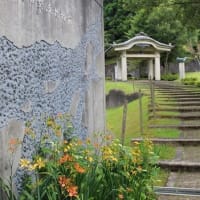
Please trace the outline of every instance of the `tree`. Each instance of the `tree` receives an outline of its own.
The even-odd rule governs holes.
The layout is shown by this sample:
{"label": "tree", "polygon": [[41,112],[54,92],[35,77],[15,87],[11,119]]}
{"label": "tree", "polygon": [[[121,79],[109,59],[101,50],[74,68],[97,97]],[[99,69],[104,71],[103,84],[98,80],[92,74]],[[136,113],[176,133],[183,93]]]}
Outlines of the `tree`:
{"label": "tree", "polygon": [[128,29],[129,31],[130,25],[130,20],[134,14],[134,11],[128,9],[128,5],[127,0],[104,0],[104,13],[105,33],[105,42],[106,46],[114,42],[116,42],[116,43],[124,41],[128,39],[126,33]]}
{"label": "tree", "polygon": [[173,0],[172,4],[176,6],[176,10],[179,11],[181,18],[182,19],[185,26],[189,27],[189,28],[194,30],[195,29],[200,29],[200,25],[199,21],[200,17],[200,1],[198,0],[177,0],[179,1]]}
{"label": "tree", "polygon": [[190,30],[188,33],[189,37],[188,38],[188,44],[187,46],[189,52],[190,50],[191,54],[192,58],[193,58],[197,61],[199,66],[200,66],[200,30],[198,29],[194,30]]}
{"label": "tree", "polygon": [[179,16],[181,20],[182,18],[182,22],[187,29],[188,38],[187,47],[187,48],[191,54],[192,58],[196,60],[198,63],[200,68],[200,25],[199,21],[200,17],[200,1],[196,0],[183,0],[180,2],[179,0],[179,5],[178,3],[176,9],[179,10]]}
{"label": "tree", "polygon": [[[176,48],[174,48],[172,52],[171,59],[174,59],[177,55],[182,56],[186,53],[185,52],[183,48],[183,46],[187,41],[187,31],[181,21],[177,19],[176,14],[173,9],[172,7],[165,7],[161,4],[160,6],[152,8],[151,13],[150,11],[143,8],[139,10],[134,18],[132,19],[131,24],[131,29],[128,30],[128,33],[129,37],[132,37],[137,33],[141,31],[145,32],[147,34],[153,38],[161,42],[168,44],[168,43],[172,43]],[[162,63],[166,65],[167,62]]]}

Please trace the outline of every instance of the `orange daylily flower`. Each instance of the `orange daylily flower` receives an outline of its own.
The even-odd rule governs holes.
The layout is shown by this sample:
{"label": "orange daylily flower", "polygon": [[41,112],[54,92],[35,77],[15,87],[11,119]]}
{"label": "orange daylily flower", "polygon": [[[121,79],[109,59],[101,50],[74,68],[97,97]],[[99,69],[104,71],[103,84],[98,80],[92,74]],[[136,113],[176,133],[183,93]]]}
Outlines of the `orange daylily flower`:
{"label": "orange daylily flower", "polygon": [[8,143],[9,147],[8,150],[12,153],[14,153],[16,150],[19,144],[21,143],[19,139],[17,138],[11,138]]}
{"label": "orange daylily flower", "polygon": [[67,188],[67,190],[69,197],[77,197],[78,195],[78,190],[77,192],[78,188],[77,186],[71,186]]}
{"label": "orange daylily flower", "polygon": [[94,146],[97,150],[100,146],[99,143],[94,143]]}
{"label": "orange daylily flower", "polygon": [[79,173],[85,173],[85,169],[78,164],[80,163],[75,163],[74,166],[75,170]]}
{"label": "orange daylily flower", "polygon": [[73,157],[68,154],[66,154],[62,156],[59,161],[59,164],[62,164],[69,161],[69,162],[73,161]]}
{"label": "orange daylily flower", "polygon": [[9,145],[14,145],[18,144],[19,140],[16,138],[11,138],[9,141]]}
{"label": "orange daylily flower", "polygon": [[120,199],[124,199],[124,198],[123,194],[119,194],[118,197]]}
{"label": "orange daylily flower", "polygon": [[64,144],[68,144],[68,141],[66,140],[64,140]]}
{"label": "orange daylily flower", "polygon": [[112,139],[112,135],[108,134],[110,135],[106,135],[105,138],[106,140],[111,141]]}
{"label": "orange daylily flower", "polygon": [[58,181],[60,185],[62,188],[66,188],[71,184],[71,180],[70,179],[65,177],[66,176],[60,176]]}

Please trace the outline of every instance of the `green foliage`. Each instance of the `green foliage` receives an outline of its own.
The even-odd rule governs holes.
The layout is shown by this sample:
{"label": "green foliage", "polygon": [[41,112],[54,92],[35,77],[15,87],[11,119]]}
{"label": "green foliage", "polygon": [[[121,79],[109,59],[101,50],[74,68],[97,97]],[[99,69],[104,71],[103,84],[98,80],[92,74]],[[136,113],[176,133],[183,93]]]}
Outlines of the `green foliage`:
{"label": "green foliage", "polygon": [[198,87],[200,87],[200,81],[198,81],[194,84]]}
{"label": "green foliage", "polygon": [[198,21],[199,21],[200,17],[200,13],[199,12],[200,8],[200,4],[199,1],[194,1],[182,0],[180,5],[179,3],[176,8],[178,9],[176,10],[180,10],[180,15],[182,15],[182,19],[183,21],[186,25],[188,27],[191,29],[200,29],[200,25]]}
{"label": "green foliage", "polygon": [[195,85],[197,80],[197,78],[193,77],[187,77],[189,78],[185,78],[181,80],[184,85]]}
{"label": "green foliage", "polygon": [[114,42],[121,42],[127,40],[126,32],[130,27],[130,18],[134,15],[134,11],[128,9],[127,2],[126,0],[104,0],[104,14],[105,34],[105,45],[106,47]]}
{"label": "green foliage", "polygon": [[164,145],[155,145],[154,148],[154,152],[156,152],[157,156],[158,154],[160,158],[164,160],[171,159],[173,159],[176,154],[176,148],[172,146]]}
{"label": "green foliage", "polygon": [[179,1],[175,0],[161,0],[157,1],[153,0],[127,0],[128,3],[129,1],[129,7],[132,8],[137,8],[138,10],[144,8],[145,8],[150,12],[153,8],[163,6],[161,7],[168,8],[173,8],[173,9],[176,14],[176,18],[177,18],[182,21],[182,23],[186,26],[190,28],[200,28],[200,26],[198,22],[200,15],[199,11],[200,7],[200,5],[199,1],[193,1],[183,0]]}
{"label": "green foliage", "polygon": [[161,76],[161,80],[169,81],[173,81],[178,79],[178,74],[164,74]]}
{"label": "green foliage", "polygon": [[0,194],[4,196],[6,198],[4,199],[13,200],[17,200],[16,195],[15,197],[14,192],[11,179],[9,180],[8,184],[5,183],[1,177],[0,180]]}
{"label": "green foliage", "polygon": [[[133,37],[138,32],[142,31],[146,33],[153,38],[161,42],[168,44],[168,43],[172,43],[175,47],[170,55],[169,59],[177,58],[176,57],[177,55],[182,56],[180,55],[185,55],[185,50],[184,52],[183,46],[187,41],[187,37],[186,33],[187,33],[185,26],[181,23],[181,21],[176,18],[176,13],[175,13],[173,8],[171,7],[163,7],[162,5],[157,7],[153,7],[149,13],[149,9],[143,8],[138,11],[134,18],[132,18],[131,23],[131,27],[128,31],[127,33],[129,37]],[[165,59],[162,59],[163,64],[165,64]]]}
{"label": "green foliage", "polygon": [[200,81],[200,72],[187,72],[186,74],[186,78],[194,78],[198,81]]}

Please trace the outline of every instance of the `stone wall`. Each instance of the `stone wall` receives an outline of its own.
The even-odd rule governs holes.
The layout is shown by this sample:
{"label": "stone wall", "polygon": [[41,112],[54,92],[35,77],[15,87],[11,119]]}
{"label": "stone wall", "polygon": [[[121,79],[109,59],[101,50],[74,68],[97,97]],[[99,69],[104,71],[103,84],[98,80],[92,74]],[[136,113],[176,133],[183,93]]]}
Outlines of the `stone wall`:
{"label": "stone wall", "polygon": [[74,134],[83,137],[92,137],[93,132],[104,132],[105,126],[105,122],[104,111],[105,107],[104,84],[104,59],[102,9],[103,0],[1,0],[0,5],[0,105],[0,148],[0,176],[5,178],[10,174],[9,163],[9,154],[7,150],[7,144],[11,138],[18,137],[24,141],[15,156],[14,166],[15,180],[19,183],[23,173],[18,168],[18,162],[20,157],[30,158],[33,151],[32,140],[26,135],[24,135],[25,121],[29,120],[33,120],[33,126],[36,132],[42,126],[41,117],[45,115],[55,115],[59,113],[68,113],[71,115],[74,128]]}

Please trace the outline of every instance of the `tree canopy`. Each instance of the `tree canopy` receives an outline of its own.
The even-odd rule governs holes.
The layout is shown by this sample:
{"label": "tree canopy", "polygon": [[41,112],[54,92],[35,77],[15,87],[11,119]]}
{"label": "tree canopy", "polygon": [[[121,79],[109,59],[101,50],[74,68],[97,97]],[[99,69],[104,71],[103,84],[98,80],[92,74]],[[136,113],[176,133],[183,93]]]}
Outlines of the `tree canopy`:
{"label": "tree canopy", "polygon": [[124,41],[135,36],[139,32],[144,32],[153,38],[161,42],[166,43],[172,43],[175,47],[172,52],[172,56],[169,56],[173,59],[177,56],[184,56],[188,54],[198,57],[199,56],[200,48],[199,42],[200,38],[200,25],[199,21],[200,17],[200,0],[104,0],[105,26],[105,42],[106,46],[114,42],[118,43],[119,42]]}

